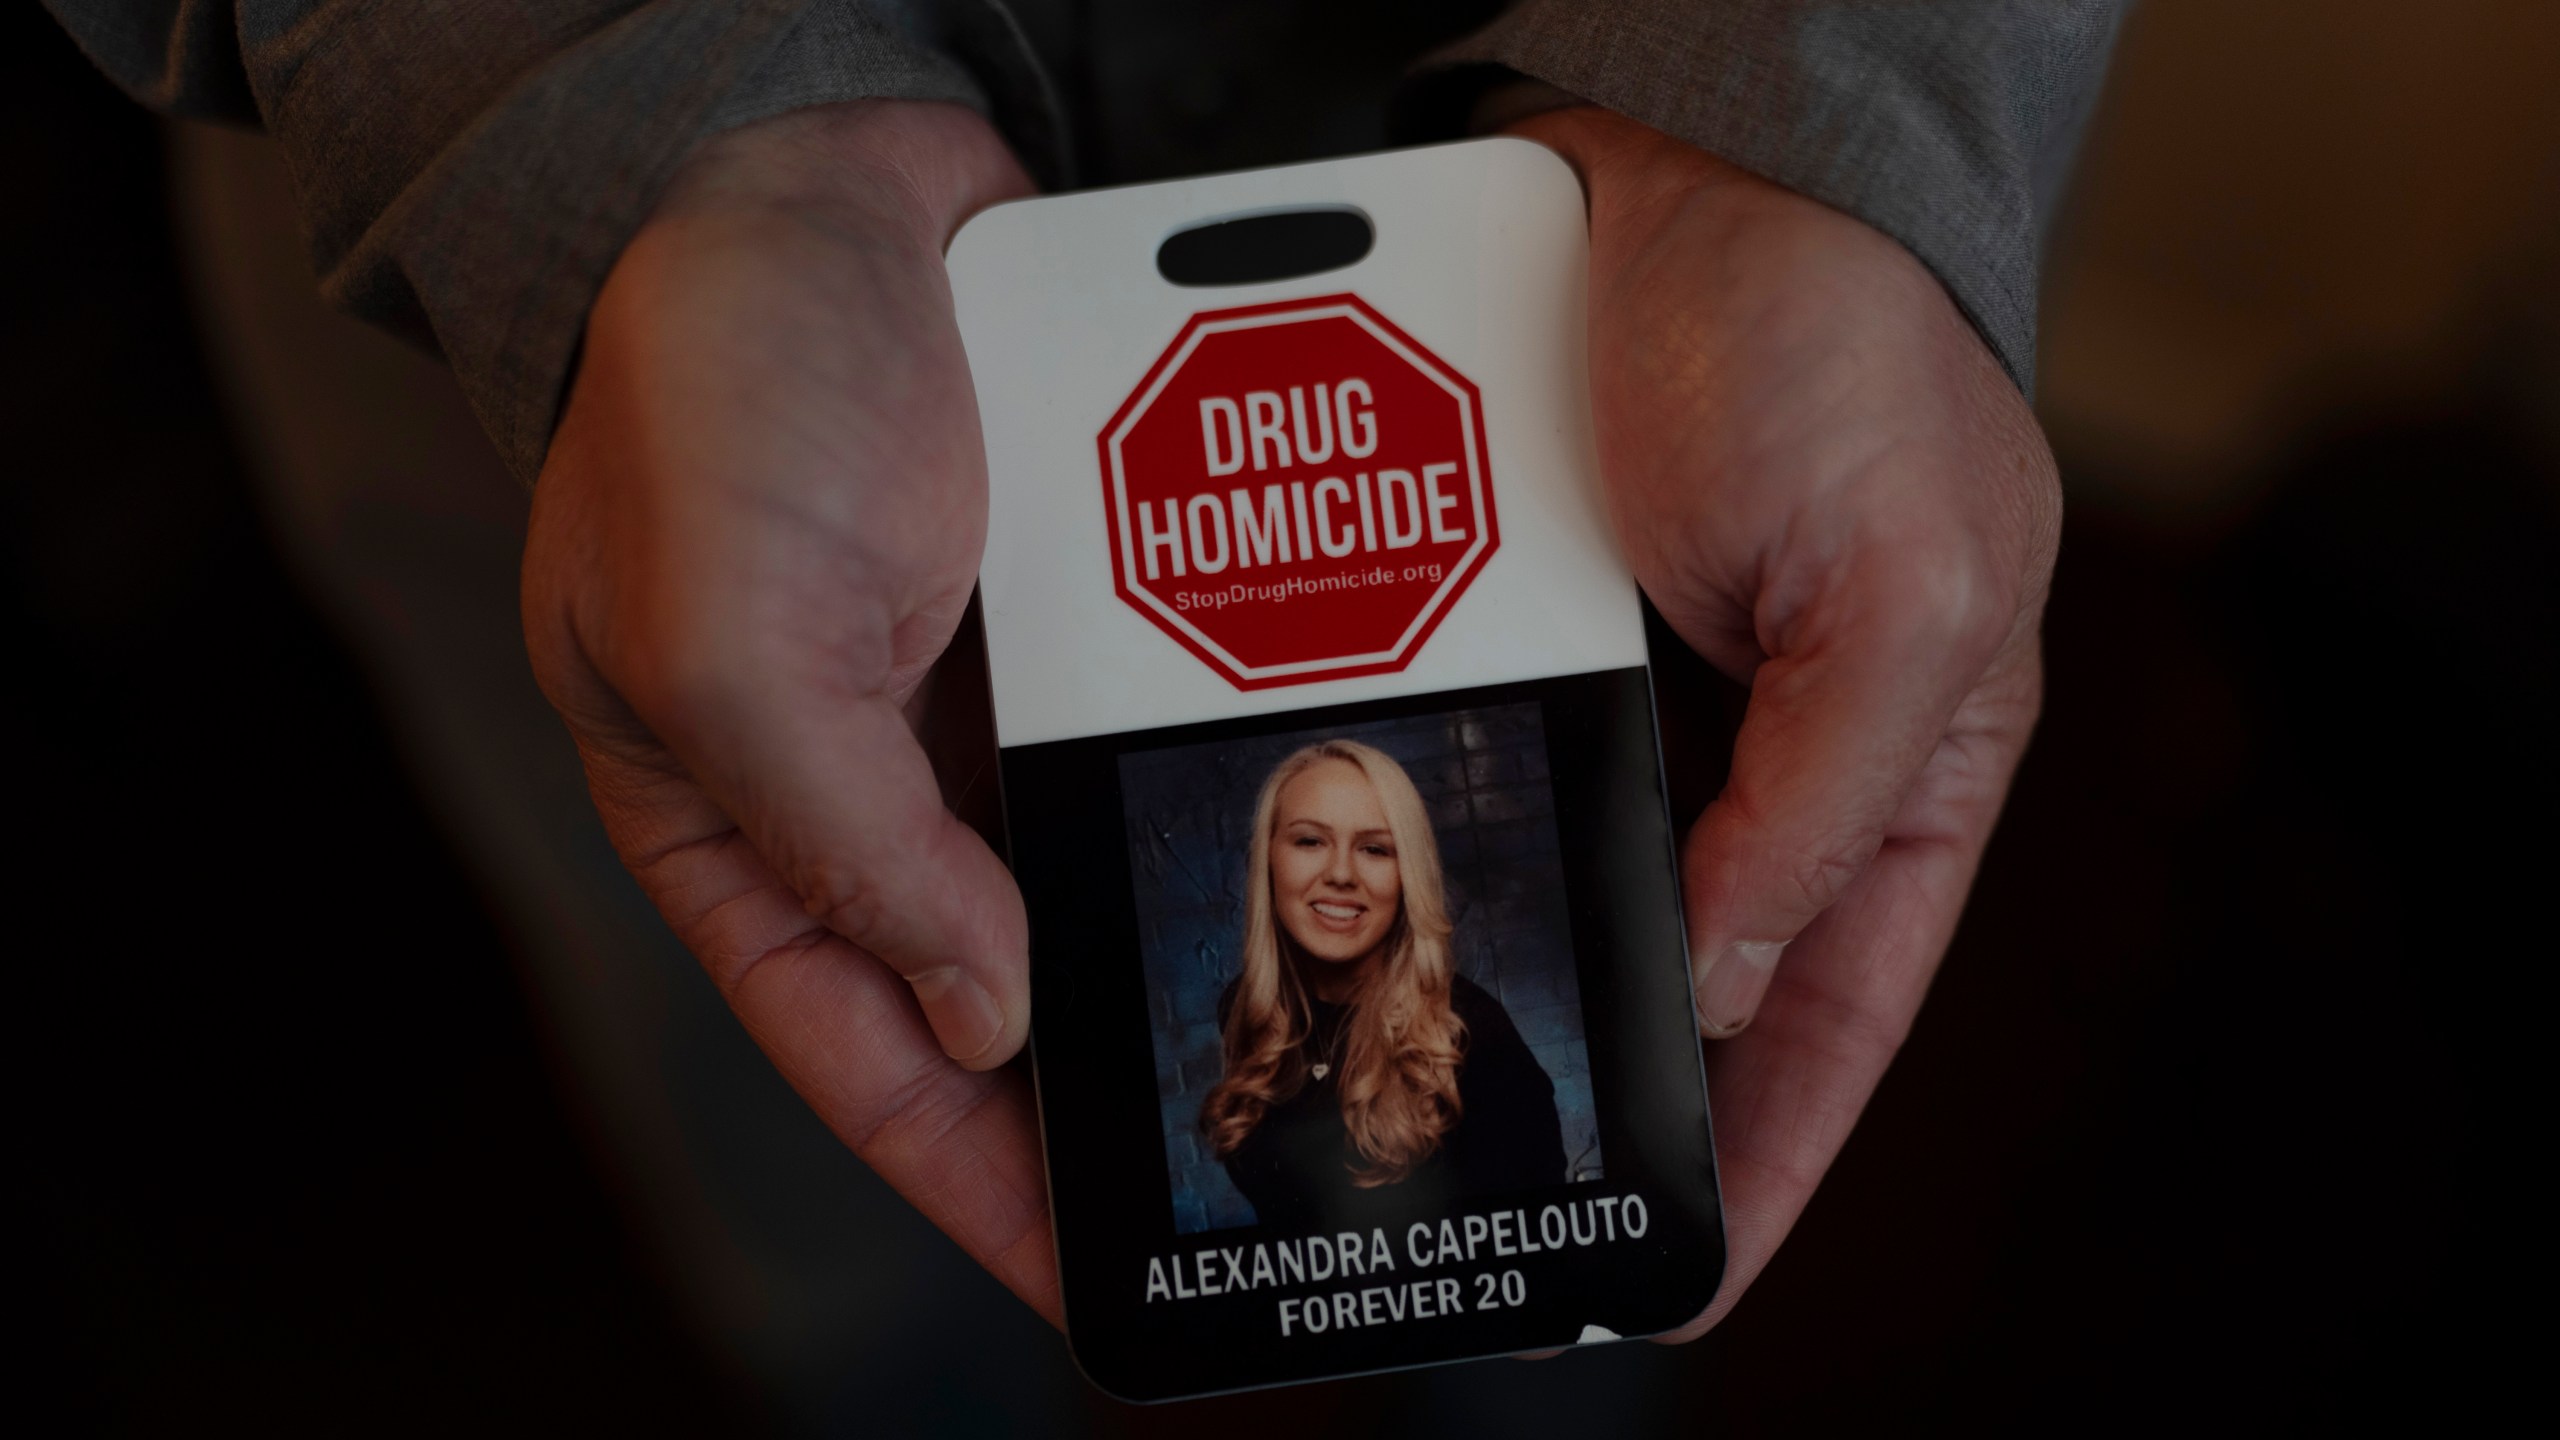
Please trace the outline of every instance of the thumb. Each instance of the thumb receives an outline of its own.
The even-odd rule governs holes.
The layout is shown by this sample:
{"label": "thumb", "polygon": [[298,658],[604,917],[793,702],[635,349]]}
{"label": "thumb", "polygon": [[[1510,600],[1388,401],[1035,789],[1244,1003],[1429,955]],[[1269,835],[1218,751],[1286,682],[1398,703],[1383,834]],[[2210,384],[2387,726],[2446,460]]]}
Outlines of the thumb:
{"label": "thumb", "polygon": [[1693,827],[1683,849],[1684,889],[1689,911],[1694,1000],[1702,1032],[1716,1039],[1733,1035],[1751,1023],[1788,944],[1847,889],[1880,849],[1887,828],[1941,740],[1958,705],[1985,672],[2007,628],[1970,586],[1951,586],[1908,551],[1837,569],[1852,579],[1809,604],[1755,671],[1726,787]]}
{"label": "thumb", "polygon": [[[821,647],[751,642],[729,647],[662,646],[654,664],[631,666],[620,696],[664,758],[653,761],[604,741],[605,726],[589,726],[591,783],[629,863],[725,989],[759,958],[836,934],[908,983],[942,1050],[972,1070],[999,1066],[1020,1049],[1028,1031],[1027,925],[1011,875],[980,835],[948,809],[932,765],[895,694],[849,684]],[[762,885],[737,886],[728,849],[743,839]],[[676,802],[695,786],[707,805]],[[696,664],[666,663],[670,654],[689,654]]]}
{"label": "thumb", "polygon": [[876,695],[819,714],[770,712],[741,721],[700,750],[730,760],[732,768],[710,786],[811,916],[906,979],[945,1053],[971,1069],[1000,1065],[1022,1047],[1029,1023],[1025,916],[1010,874],[980,835],[948,810],[927,756],[892,698]]}

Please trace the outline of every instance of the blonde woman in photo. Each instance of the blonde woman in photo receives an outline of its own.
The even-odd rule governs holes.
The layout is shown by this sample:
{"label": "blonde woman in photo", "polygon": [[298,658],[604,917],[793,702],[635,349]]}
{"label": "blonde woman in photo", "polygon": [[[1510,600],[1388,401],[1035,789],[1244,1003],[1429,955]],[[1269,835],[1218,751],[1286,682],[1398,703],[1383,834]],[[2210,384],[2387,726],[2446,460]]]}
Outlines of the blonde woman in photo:
{"label": "blonde woman in photo", "polygon": [[1495,995],[1455,972],[1438,848],[1426,807],[1400,764],[1371,745],[1331,739],[1305,747],[1279,762],[1258,793],[1249,858],[1240,973],[1221,999],[1224,1074],[1203,1102],[1201,1125],[1209,1144],[1263,1224],[1321,1226],[1355,1213],[1380,1191],[1432,1201],[1560,1183],[1567,1177],[1554,1088]]}

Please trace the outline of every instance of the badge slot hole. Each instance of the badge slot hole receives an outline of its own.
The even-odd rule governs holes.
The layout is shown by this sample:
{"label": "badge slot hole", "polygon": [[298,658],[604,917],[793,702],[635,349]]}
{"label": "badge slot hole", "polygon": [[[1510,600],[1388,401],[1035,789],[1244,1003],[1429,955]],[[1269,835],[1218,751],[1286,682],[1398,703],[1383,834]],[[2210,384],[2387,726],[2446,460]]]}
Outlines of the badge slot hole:
{"label": "badge slot hole", "polygon": [[1195,224],[1174,232],[1160,244],[1156,256],[1157,271],[1168,283],[1185,288],[1227,287],[1275,282],[1347,268],[1367,257],[1375,243],[1375,228],[1366,213],[1348,206],[1321,206],[1231,216]]}

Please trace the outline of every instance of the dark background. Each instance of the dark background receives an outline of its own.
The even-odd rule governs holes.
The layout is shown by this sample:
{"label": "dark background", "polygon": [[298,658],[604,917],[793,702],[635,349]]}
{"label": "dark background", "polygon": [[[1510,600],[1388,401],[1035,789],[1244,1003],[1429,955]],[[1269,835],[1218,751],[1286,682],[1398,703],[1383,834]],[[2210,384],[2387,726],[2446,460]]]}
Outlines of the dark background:
{"label": "dark background", "polygon": [[5,414],[9,788],[21,850],[11,884],[18,1171],[33,1199],[21,1317],[38,1337],[32,1388],[61,1419],[158,1431],[224,1421],[293,1430],[448,1427],[501,1406],[529,1421],[679,1429],[720,1424],[754,1401],[709,1367],[626,1237],[615,1199],[598,1180],[507,961],[506,941],[410,789],[365,682],[271,548],[200,353],[169,232],[159,122],[108,87],[37,6],[0,14],[1,277],[0,414]]}
{"label": "dark background", "polygon": [[1254,1211],[1198,1137],[1200,1105],[1223,1071],[1217,1003],[1238,972],[1251,823],[1261,787],[1277,763],[1301,746],[1329,738],[1374,745],[1402,765],[1429,808],[1442,862],[1458,969],[1498,998],[1552,1082],[1571,1175],[1596,1180],[1603,1172],[1543,728],[1537,704],[1528,703],[1133,753],[1120,759],[1125,828],[1149,998],[1177,1233],[1254,1224]]}
{"label": "dark background", "polygon": [[[1904,1426],[2124,1428],[2206,1419],[2461,1423],[2540,1366],[2538,1153],[2548,1123],[2525,1113],[2545,1037],[2560,642],[2560,363],[2555,363],[2555,13],[2546,5],[2155,1],[2132,22],[2050,270],[2041,408],[2073,505],[2048,627],[2049,709],[1942,977],[1909,1045],[1788,1245],[1729,1322],[1696,1346],[1569,1355],[1517,1380],[1384,1378],[1143,1413],[1087,1399],[1095,1433],[1529,1432],[1593,1426],[1754,1433]],[[32,6],[0,18],[7,545],[8,743],[23,856],[12,875],[17,1079],[36,1403],[108,1429],[237,1422],[284,1430],[574,1423],[645,1430],[752,1429],[767,1405],[706,1348],[628,1234],[491,920],[396,765],[371,693],[270,547],[188,317],[167,229],[159,124],[114,95]],[[1692,672],[1683,703],[1713,709],[1731,694]]]}

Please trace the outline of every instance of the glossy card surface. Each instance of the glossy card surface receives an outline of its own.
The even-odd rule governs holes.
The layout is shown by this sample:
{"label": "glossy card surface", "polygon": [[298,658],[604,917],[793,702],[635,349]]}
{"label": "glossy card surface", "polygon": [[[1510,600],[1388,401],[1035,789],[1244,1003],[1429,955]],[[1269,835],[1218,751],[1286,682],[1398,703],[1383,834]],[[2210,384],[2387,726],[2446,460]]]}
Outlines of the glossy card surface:
{"label": "glossy card surface", "polygon": [[[1090,1379],[1121,1398],[1152,1400],[1652,1334],[1697,1315],[1722,1276],[1722,1228],[1638,599],[1599,502],[1585,385],[1583,205],[1569,168],[1527,141],[1491,140],[999,205],[953,239],[949,265],[986,436],[991,504],[982,589],[1010,857],[1031,917],[1034,1056],[1071,1346]],[[1218,267],[1206,226],[1303,210],[1360,216],[1373,238],[1353,264],[1256,284],[1176,285],[1157,266],[1160,246]]]}

